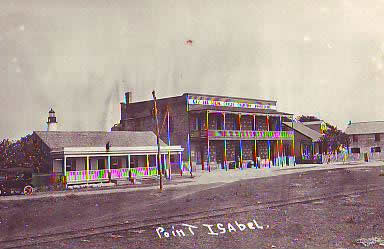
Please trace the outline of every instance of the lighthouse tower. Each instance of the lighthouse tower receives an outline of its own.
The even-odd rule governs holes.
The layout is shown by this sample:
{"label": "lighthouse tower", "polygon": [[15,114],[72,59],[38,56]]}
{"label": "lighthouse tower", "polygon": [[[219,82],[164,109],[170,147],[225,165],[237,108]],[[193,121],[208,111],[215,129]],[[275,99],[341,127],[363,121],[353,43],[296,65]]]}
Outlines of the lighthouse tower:
{"label": "lighthouse tower", "polygon": [[57,131],[57,123],[55,113],[52,108],[51,108],[49,112],[49,114],[47,124],[48,126],[47,131]]}

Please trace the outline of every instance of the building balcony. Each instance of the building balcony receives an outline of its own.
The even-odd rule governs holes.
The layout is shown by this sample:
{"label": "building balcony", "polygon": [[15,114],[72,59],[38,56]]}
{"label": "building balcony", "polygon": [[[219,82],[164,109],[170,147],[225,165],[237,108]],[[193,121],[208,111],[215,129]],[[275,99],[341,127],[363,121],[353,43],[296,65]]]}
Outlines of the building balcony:
{"label": "building balcony", "polygon": [[207,130],[196,130],[190,133],[191,138],[207,138],[207,135],[210,140],[294,140],[294,131],[264,131],[242,130]]}

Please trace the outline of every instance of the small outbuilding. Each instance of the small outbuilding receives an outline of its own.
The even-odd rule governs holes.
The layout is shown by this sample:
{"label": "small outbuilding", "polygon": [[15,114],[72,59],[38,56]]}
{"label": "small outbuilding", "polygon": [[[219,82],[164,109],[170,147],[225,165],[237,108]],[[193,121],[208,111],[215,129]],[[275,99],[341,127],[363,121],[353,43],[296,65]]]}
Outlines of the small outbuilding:
{"label": "small outbuilding", "polygon": [[283,122],[289,131],[293,129],[294,133],[295,155],[296,163],[316,163],[321,161],[320,155],[323,153],[321,138],[323,135],[319,132],[314,129],[310,128],[306,125],[300,122],[296,121],[297,122]]}

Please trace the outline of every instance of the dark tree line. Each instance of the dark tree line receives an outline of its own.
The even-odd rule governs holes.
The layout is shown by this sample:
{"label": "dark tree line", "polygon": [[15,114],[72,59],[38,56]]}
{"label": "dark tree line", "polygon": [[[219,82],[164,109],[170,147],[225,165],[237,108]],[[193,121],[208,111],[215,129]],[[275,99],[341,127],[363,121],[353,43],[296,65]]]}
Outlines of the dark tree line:
{"label": "dark tree line", "polygon": [[44,161],[44,157],[41,148],[40,144],[36,142],[32,139],[32,135],[28,135],[14,142],[13,142],[8,139],[4,139],[0,144],[0,168],[9,168],[22,167],[33,168],[35,172],[40,172]]}

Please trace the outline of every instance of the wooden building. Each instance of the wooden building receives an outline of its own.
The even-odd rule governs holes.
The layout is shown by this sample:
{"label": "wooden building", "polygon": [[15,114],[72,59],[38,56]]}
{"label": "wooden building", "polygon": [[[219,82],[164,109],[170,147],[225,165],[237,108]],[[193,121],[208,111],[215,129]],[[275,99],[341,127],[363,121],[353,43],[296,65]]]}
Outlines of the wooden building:
{"label": "wooden building", "polygon": [[[294,154],[295,147],[294,140],[294,132],[281,124],[285,121],[292,120],[292,114],[277,111],[276,101],[197,94],[186,93],[180,96],[158,99],[159,112],[160,134],[162,140],[169,145],[181,145],[185,152],[183,156],[184,168],[188,170],[200,170],[223,169],[253,167],[267,167],[289,165],[295,165]],[[154,126],[152,113],[153,105],[153,100],[132,102],[132,94],[128,91],[125,95],[125,102],[121,104],[121,120],[111,130],[140,131],[153,131]]]}
{"label": "wooden building", "polygon": [[384,121],[373,121],[369,122],[358,122],[349,124],[345,131],[349,138],[349,144],[350,152],[357,155],[361,153],[369,153],[373,154],[382,152],[384,149]]}
{"label": "wooden building", "polygon": [[[321,155],[324,151],[321,140],[322,134],[316,130],[320,130],[320,124],[310,124],[310,126],[307,125],[308,122],[304,123],[296,121],[297,122],[293,122],[293,127],[295,143],[295,153],[296,163],[314,163],[321,162]],[[292,122],[284,122],[284,124],[288,129],[292,129]]]}
{"label": "wooden building", "polygon": [[[153,132],[114,131],[111,132],[95,131],[82,131],[78,132],[70,131],[35,131],[32,135],[33,142],[38,144],[42,150],[44,155],[44,172],[65,176],[67,184],[76,184],[105,182],[115,179],[127,179],[131,173],[132,178],[156,176],[158,175],[157,149],[156,136]],[[165,167],[169,176],[171,168],[180,168],[183,149],[179,146],[169,146],[160,140],[161,150],[161,162]],[[173,165],[170,165],[169,155],[175,157]]]}

